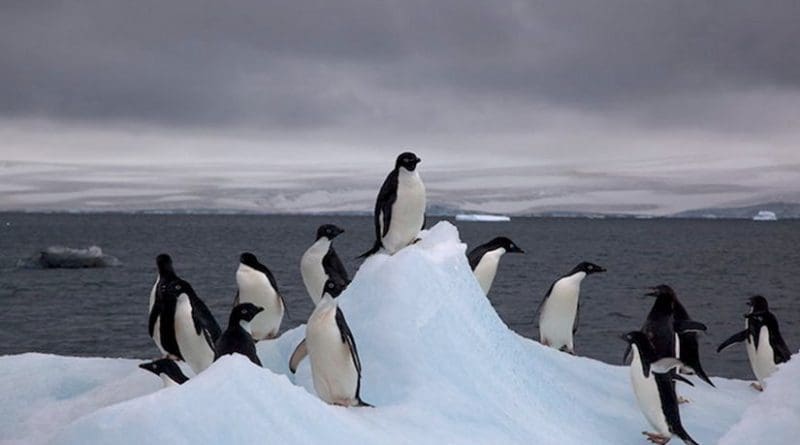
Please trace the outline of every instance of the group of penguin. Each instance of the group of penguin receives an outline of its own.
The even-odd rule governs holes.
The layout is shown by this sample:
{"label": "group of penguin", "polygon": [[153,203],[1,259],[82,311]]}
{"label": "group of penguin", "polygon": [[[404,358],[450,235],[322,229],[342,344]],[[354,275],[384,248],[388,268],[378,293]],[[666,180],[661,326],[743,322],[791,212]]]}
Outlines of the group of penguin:
{"label": "group of penguin", "polygon": [[[158,277],[151,291],[148,331],[163,357],[139,366],[163,378],[165,386],[181,384],[188,380],[175,361],[184,361],[197,375],[225,354],[241,354],[260,367],[255,342],[277,338],[286,307],[273,275],[252,253],[242,253],[236,275],[237,291],[226,330],[222,331],[210,311],[188,283],[175,274],[170,256],[161,253],[156,259]],[[643,432],[651,442],[665,445],[675,434],[688,444],[697,444],[682,427],[678,406],[683,400],[675,393],[675,381],[693,384],[680,374],[695,374],[714,387],[700,364],[696,333],[707,330],[703,324],[692,320],[669,286],[659,285],[650,293],[656,300],[641,330],[629,332],[621,337],[629,344],[624,357],[631,355],[630,376],[639,407],[656,432]],[[298,344],[289,360],[289,369],[294,374],[302,360],[308,356],[315,392],[326,403],[345,406],[372,406],[361,399],[361,364],[354,337],[336,299],[350,283],[348,273],[331,243],[344,230],[327,223],[318,228],[315,241],[302,256],[300,264],[302,279],[315,308],[308,320],[304,339]],[[390,255],[416,242],[425,223],[426,191],[417,169],[420,160],[413,152],[400,154],[378,193],[374,210],[375,243],[361,258],[380,252]],[[588,275],[605,272],[605,268],[589,262],[582,262],[551,285],[538,309],[540,343],[574,355],[574,336],[578,327],[580,284]],[[753,372],[758,380],[754,387],[762,389],[766,378],[791,355],[781,336],[776,318],[769,310],[765,297],[755,296],[750,299],[745,328],[721,344],[717,352],[735,343],[744,342]],[[507,253],[525,253],[508,237],[498,237],[471,250],[467,255],[467,260],[482,290],[488,295],[497,272],[501,257]]]}

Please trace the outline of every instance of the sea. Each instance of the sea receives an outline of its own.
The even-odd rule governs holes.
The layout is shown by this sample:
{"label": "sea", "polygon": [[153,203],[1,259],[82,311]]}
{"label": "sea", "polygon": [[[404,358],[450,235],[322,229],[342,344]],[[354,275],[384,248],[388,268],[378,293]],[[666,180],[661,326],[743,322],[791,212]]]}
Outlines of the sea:
{"label": "sea", "polygon": [[[172,255],[177,273],[191,283],[224,328],[236,290],[235,275],[240,252],[251,251],[272,270],[289,309],[282,330],[304,324],[314,307],[301,281],[299,263],[301,255],[314,240],[317,226],[331,222],[346,230],[334,243],[352,277],[361,262],[355,258],[371,246],[374,234],[369,216],[228,215],[16,213],[0,213],[0,355],[36,352],[75,356],[125,357],[143,359],[157,357],[157,350],[147,333],[148,295],[156,277],[154,257],[163,252]],[[693,319],[706,323],[708,331],[699,337],[702,363],[709,375],[752,379],[743,345],[716,354],[716,346],[744,326],[747,298],[755,294],[765,295],[779,320],[784,338],[793,352],[800,347],[800,220],[757,222],[747,220],[649,219],[514,218],[509,222],[457,222],[447,217],[429,217],[429,226],[444,218],[457,226],[464,242],[471,248],[501,234],[513,240],[527,252],[504,256],[488,299],[510,329],[535,341],[539,336],[534,313],[552,282],[583,260],[603,265],[609,272],[590,276],[582,283],[580,323],[575,340],[576,354],[620,365],[626,345],[619,338],[623,332],[640,328],[654,300],[644,295],[649,287],[664,283],[672,286]],[[118,267],[75,269],[44,269],[25,267],[26,260],[51,245],[84,248],[95,245],[122,262]]]}

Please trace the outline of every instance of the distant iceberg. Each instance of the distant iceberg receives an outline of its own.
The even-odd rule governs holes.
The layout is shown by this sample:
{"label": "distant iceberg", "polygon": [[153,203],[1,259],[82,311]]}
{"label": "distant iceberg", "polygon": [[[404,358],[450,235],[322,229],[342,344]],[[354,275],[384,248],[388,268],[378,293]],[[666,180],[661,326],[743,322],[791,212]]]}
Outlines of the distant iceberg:
{"label": "distant iceberg", "polygon": [[102,250],[99,246],[91,246],[87,248],[72,248],[61,246],[51,246],[37,253],[26,259],[22,259],[18,261],[17,266],[25,268],[41,268],[45,269],[60,268],[92,268],[113,267],[120,266],[121,262],[114,256],[104,254]]}
{"label": "distant iceberg", "polygon": [[507,222],[511,220],[510,216],[499,215],[483,214],[457,214],[455,218],[457,222],[458,221],[479,222]]}
{"label": "distant iceberg", "polygon": [[[3,397],[0,443],[52,444],[133,444],[161,442],[175,444],[309,444],[474,444],[645,445],[641,432],[650,427],[637,406],[627,368],[555,351],[511,331],[498,316],[471,273],[456,227],[442,221],[421,235],[421,241],[390,256],[376,253],[362,264],[348,289],[338,298],[357,343],[363,369],[361,396],[375,408],[344,408],[327,405],[315,395],[307,359],[293,376],[287,371],[289,356],[304,335],[304,325],[288,331],[277,339],[258,343],[257,349],[265,369],[254,366],[245,357],[227,356],[181,386],[161,390],[161,380],[137,367],[137,360],[62,357],[37,353],[0,357],[0,393]],[[781,410],[795,409],[780,416],[767,409],[786,387],[797,387],[798,369],[782,368],[770,380],[766,391],[760,395],[744,381],[714,378],[716,389],[704,384],[678,386],[679,393],[693,402],[680,407],[685,428],[703,445],[715,444],[735,424],[739,433],[762,425],[740,419],[750,404],[770,419],[768,435],[779,443],[797,429],[797,412],[791,399],[780,401]],[[728,445],[754,444],[736,436],[724,443]],[[619,327],[620,332],[638,327],[638,321]],[[145,317],[139,330],[129,335],[145,335]],[[779,380],[784,370],[792,373]],[[620,356],[625,344],[619,340]]]}
{"label": "distant iceberg", "polygon": [[775,212],[770,211],[760,210],[752,219],[755,221],[776,221],[777,217]]}

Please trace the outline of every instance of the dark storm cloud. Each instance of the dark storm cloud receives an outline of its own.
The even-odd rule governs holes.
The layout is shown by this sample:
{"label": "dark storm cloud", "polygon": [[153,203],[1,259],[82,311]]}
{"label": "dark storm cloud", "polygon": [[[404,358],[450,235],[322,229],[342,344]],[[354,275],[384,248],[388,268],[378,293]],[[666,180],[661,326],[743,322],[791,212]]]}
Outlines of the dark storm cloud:
{"label": "dark storm cloud", "polygon": [[231,2],[174,0],[125,2],[109,1],[48,1],[5,0],[0,5],[0,116],[92,121],[109,119],[172,126],[244,125],[259,128],[295,129],[345,127],[355,122],[369,125],[437,127],[445,115],[469,108],[491,111],[511,107],[523,113],[549,104],[579,110],[652,115],[654,121],[689,120],[692,113],[678,98],[689,96],[704,118],[723,120],[729,101],[715,97],[733,91],[763,90],[795,93],[800,85],[800,7],[798,1],[620,1],[546,2],[449,0],[433,2],[409,1],[366,2],[354,1]]}

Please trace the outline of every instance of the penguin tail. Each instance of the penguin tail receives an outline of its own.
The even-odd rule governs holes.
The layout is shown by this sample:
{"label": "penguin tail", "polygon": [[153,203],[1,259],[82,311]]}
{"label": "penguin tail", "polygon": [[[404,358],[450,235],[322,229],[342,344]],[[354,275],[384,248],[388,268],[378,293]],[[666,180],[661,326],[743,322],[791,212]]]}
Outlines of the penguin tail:
{"label": "penguin tail", "polygon": [[365,402],[359,398],[358,397],[356,407],[373,407],[375,406],[368,403]]}
{"label": "penguin tail", "polygon": [[677,435],[686,445],[701,445],[693,439],[689,435],[685,430],[682,425],[678,424],[673,430],[673,434]]}
{"label": "penguin tail", "polygon": [[367,258],[368,257],[376,253],[381,249],[382,245],[381,241],[378,239],[370,250],[358,256],[357,259]]}

